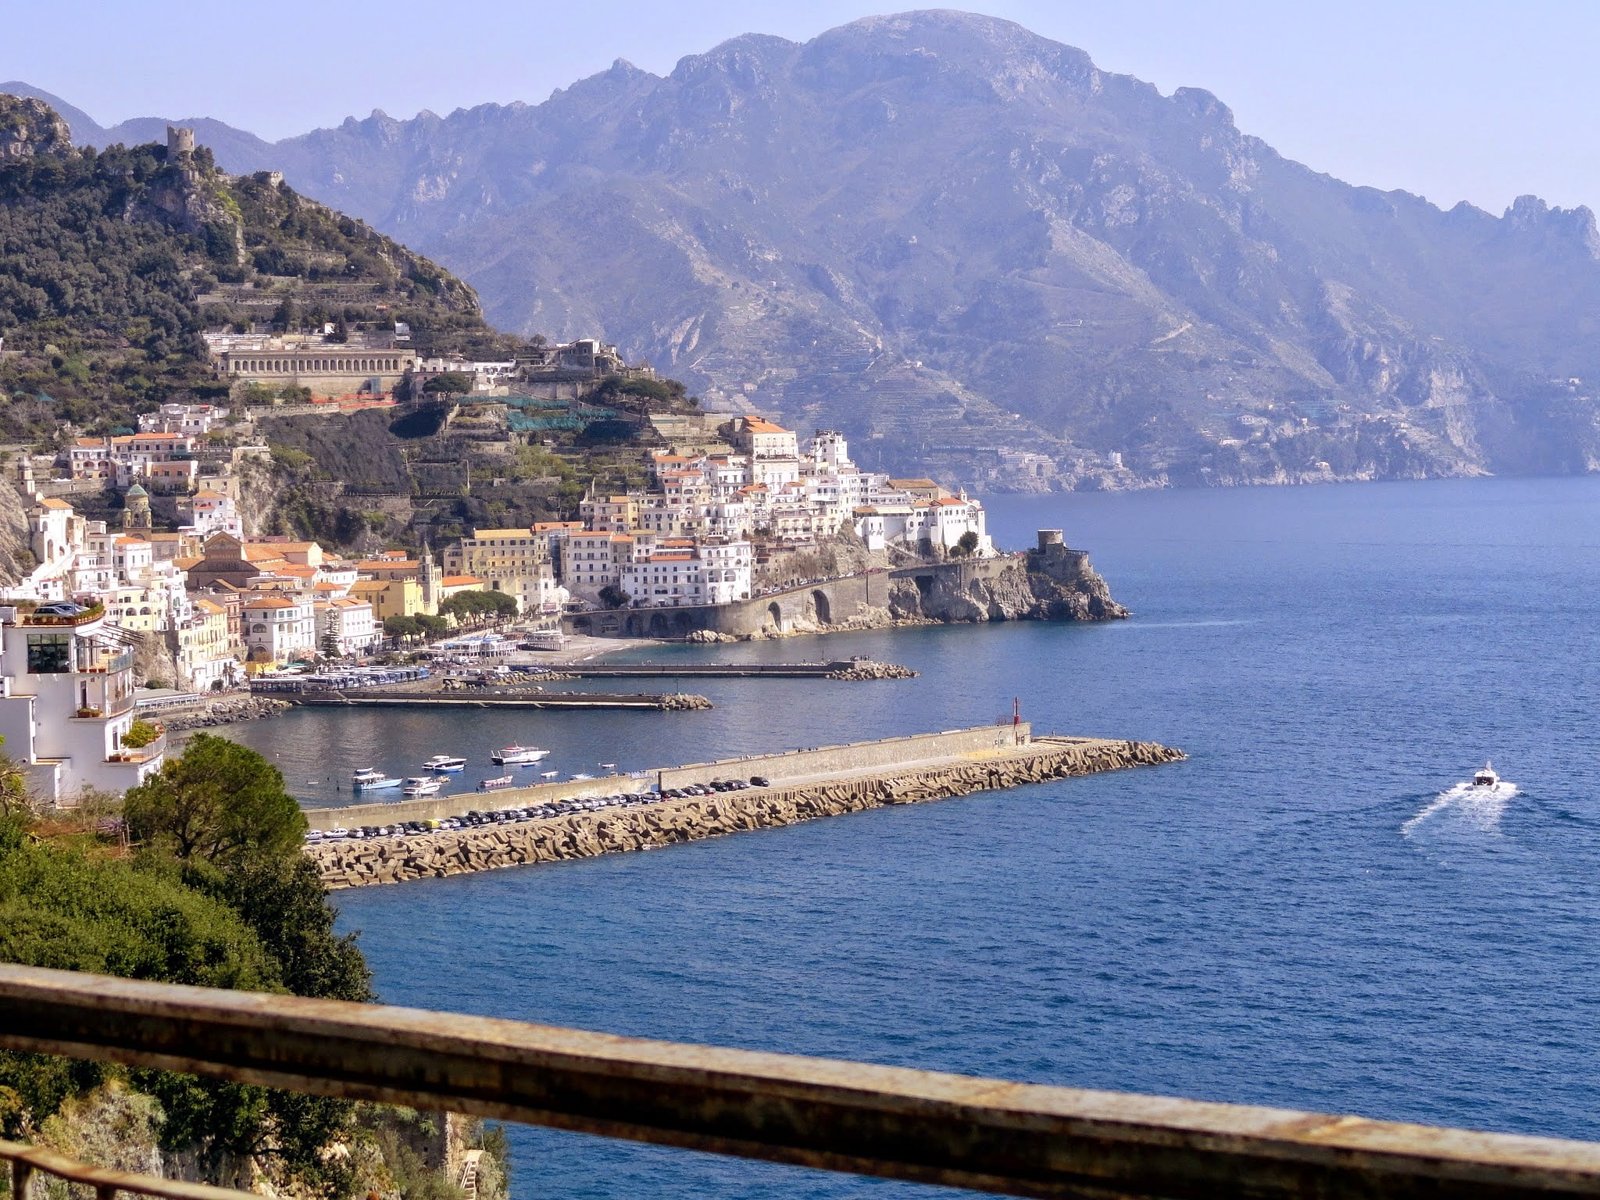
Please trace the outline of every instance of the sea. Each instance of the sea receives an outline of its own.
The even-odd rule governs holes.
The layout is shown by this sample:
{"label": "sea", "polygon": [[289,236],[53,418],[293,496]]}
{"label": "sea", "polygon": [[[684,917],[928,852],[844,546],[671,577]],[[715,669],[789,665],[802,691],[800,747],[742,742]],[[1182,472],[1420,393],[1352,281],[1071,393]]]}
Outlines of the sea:
{"label": "sea", "polygon": [[[302,712],[232,730],[273,759],[308,805],[347,802],[341,783],[356,765],[407,773],[433,752],[465,754],[488,775],[487,751],[511,741],[536,742],[563,773],[621,770],[1007,720],[1014,701],[1040,731],[1160,740],[1188,751],[1187,762],[861,814],[637,854],[337,893],[342,927],[358,932],[383,1001],[656,1038],[844,1058],[1043,1083],[1258,1104],[1493,1130],[1600,1139],[1600,979],[1600,478],[1574,478],[988,498],[991,531],[1002,545],[1025,546],[1046,526],[1088,551],[1133,619],[1096,625],[1022,623],[924,628],[641,652],[656,661],[812,660],[862,654],[916,668],[917,679],[874,682],[687,680],[715,709],[651,714]],[[943,1194],[932,1189],[515,1127],[511,1187],[516,1197],[806,1198]],[[1489,758],[1506,782],[1486,795],[1462,786]]]}

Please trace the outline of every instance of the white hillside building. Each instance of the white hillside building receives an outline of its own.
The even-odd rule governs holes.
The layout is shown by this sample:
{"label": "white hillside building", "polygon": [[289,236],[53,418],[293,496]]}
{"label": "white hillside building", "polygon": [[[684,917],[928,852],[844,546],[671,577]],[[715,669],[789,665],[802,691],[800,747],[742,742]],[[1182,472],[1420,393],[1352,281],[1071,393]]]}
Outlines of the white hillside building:
{"label": "white hillside building", "polygon": [[4,753],[26,767],[31,790],[53,804],[71,804],[85,786],[120,793],[142,781],[161,767],[166,747],[164,736],[138,749],[122,744],[134,721],[133,648],[138,638],[108,624],[97,611],[75,617],[34,614],[9,606],[0,608],[0,734],[5,737]]}

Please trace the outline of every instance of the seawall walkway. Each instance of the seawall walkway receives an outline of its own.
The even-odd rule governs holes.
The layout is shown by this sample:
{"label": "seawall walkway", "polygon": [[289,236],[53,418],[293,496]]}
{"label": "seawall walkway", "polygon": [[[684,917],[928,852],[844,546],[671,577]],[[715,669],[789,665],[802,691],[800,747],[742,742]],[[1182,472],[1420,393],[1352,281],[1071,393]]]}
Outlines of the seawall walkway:
{"label": "seawall walkway", "polygon": [[[319,843],[306,849],[331,889],[403,881],[660,847],[715,836],[781,826],[893,804],[916,803],[1061,778],[1182,760],[1183,752],[1156,743],[1055,736],[1034,738],[1025,725],[989,727],[733,760],[654,772],[658,785],[670,788],[716,778],[771,777],[772,786],[649,802],[626,807],[409,836]],[[527,807],[543,789],[530,788],[484,796],[461,796],[461,808]],[[320,828],[359,810],[318,812]],[[365,811],[381,822],[381,806],[363,806]],[[572,785],[551,785],[570,796]],[[604,789],[608,781],[594,781],[590,788]]]}

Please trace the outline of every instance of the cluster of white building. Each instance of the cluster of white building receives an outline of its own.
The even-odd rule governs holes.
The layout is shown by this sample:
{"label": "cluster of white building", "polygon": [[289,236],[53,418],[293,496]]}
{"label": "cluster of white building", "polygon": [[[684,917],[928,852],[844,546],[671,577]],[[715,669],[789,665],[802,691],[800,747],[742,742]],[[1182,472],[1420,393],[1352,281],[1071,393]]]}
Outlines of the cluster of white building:
{"label": "cluster of white building", "polygon": [[924,479],[897,479],[860,470],[849,458],[847,442],[838,432],[819,431],[802,453],[795,433],[757,416],[734,419],[726,452],[652,454],[652,488],[620,495],[589,495],[580,503],[580,521],[546,523],[525,528],[481,530],[445,552],[445,568],[483,576],[491,587],[518,593],[526,611],[555,612],[567,597],[591,604],[674,606],[729,603],[752,596],[756,564],[777,551],[806,549],[851,527],[875,552],[897,545],[923,553],[993,554],[981,503]]}

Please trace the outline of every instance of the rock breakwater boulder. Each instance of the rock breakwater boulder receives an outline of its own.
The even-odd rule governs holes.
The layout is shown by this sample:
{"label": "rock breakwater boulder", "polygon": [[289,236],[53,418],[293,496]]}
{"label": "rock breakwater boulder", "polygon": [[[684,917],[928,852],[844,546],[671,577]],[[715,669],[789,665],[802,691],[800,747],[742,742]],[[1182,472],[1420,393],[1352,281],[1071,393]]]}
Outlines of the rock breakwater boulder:
{"label": "rock breakwater boulder", "polygon": [[655,848],[682,842],[798,823],[887,805],[917,803],[1055,779],[1183,760],[1183,752],[1151,742],[1040,738],[1015,751],[995,756],[885,774],[858,774],[821,782],[659,801],[644,806],[391,839],[329,842],[306,847],[330,889],[440,877],[468,872]]}

